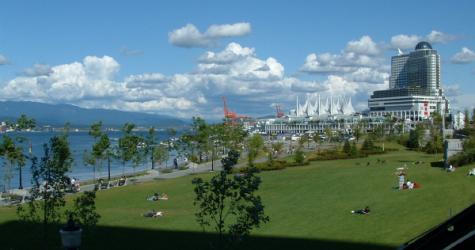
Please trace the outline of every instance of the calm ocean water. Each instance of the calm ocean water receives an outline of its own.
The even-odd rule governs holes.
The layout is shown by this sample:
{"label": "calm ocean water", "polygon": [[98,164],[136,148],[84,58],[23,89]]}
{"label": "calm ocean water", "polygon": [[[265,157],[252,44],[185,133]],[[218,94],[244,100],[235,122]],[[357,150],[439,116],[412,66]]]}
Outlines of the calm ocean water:
{"label": "calm ocean water", "polygon": [[[92,179],[94,176],[93,166],[85,166],[83,160],[84,150],[90,151],[94,140],[87,132],[70,132],[68,138],[74,161],[71,171],[67,175],[82,180]],[[32,153],[40,159],[43,155],[43,144],[49,142],[50,138],[61,133],[57,132],[11,132],[6,134],[13,138],[21,136],[27,138],[27,142],[23,143],[24,153],[28,155],[30,142],[32,147]],[[22,176],[23,178],[23,186],[27,187],[31,186],[31,162],[29,160],[23,170]],[[125,168],[125,173],[130,173],[137,171],[145,170],[151,168],[151,160],[146,160],[143,165],[133,168],[131,163],[128,163]],[[111,175],[121,175],[124,170],[121,163],[114,159],[111,164]],[[3,163],[2,159],[0,159],[0,191],[3,191],[3,186],[7,184],[5,178],[6,168]],[[18,169],[14,168],[12,172],[11,184],[11,188],[18,188],[19,180]],[[96,178],[103,177],[107,177],[107,162],[104,161],[102,169],[96,169]],[[122,133],[118,131],[116,132],[108,132],[112,145],[116,145]],[[167,133],[162,131],[157,131],[156,137],[158,142],[167,139]],[[175,156],[175,152],[171,152],[169,161],[166,164],[170,167],[172,163]],[[137,135],[145,136],[147,132],[136,132]]]}

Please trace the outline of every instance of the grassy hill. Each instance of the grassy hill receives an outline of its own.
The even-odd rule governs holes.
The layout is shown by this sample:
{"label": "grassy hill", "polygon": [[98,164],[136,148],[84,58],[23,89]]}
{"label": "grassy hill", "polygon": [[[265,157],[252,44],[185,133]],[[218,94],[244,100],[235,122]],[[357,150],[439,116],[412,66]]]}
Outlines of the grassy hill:
{"label": "grassy hill", "polygon": [[[472,166],[461,168],[453,173],[448,173],[439,168],[431,167],[430,162],[441,160],[441,155],[428,155],[421,153],[400,150],[386,154],[359,159],[315,162],[308,166],[261,173],[263,182],[260,193],[271,221],[253,232],[253,237],[247,244],[247,249],[373,249],[394,248],[447,219],[451,210],[454,215],[475,201],[475,177],[465,176]],[[85,237],[85,249],[106,249],[113,246],[117,249],[130,249],[135,245],[139,249],[186,249],[206,248],[208,234],[200,234],[200,229],[194,218],[192,175],[184,178],[152,182],[99,192],[97,200],[98,210],[102,217],[100,224],[93,237]],[[13,208],[0,208],[0,235],[9,236],[3,246],[15,245],[13,240],[16,236],[14,228],[26,232],[25,226],[12,221],[16,219]],[[405,164],[409,168],[407,172],[410,179],[421,184],[421,189],[399,191],[395,189],[398,182],[394,171]],[[148,202],[146,197],[157,191],[167,193],[171,199],[161,202]],[[164,211],[165,216],[158,219],[145,218],[140,215],[150,209]],[[349,211],[362,208],[367,205],[373,210],[370,215],[354,215]],[[32,238],[28,243],[16,240],[17,244],[30,244],[41,239]],[[26,234],[22,232],[22,237],[33,237]],[[387,160],[383,165],[377,160]],[[413,163],[420,160],[420,164]]]}

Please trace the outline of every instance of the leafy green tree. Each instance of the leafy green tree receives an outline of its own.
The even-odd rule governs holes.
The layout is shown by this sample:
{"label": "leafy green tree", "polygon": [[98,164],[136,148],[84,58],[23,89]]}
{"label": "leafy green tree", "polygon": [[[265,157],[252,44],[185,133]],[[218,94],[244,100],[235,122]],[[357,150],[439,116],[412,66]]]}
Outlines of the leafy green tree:
{"label": "leafy green tree", "polygon": [[294,156],[294,161],[298,164],[300,165],[304,163],[305,161],[305,155],[302,149],[302,146],[298,146],[296,151],[295,152],[293,158]]}
{"label": "leafy green tree", "polygon": [[470,120],[469,113],[468,109],[465,109],[464,114],[464,120],[465,128],[469,128],[470,126]]}
{"label": "leafy green tree", "polygon": [[154,147],[153,151],[154,157],[154,161],[158,162],[161,166],[163,163],[168,161],[169,157],[167,146],[162,145],[158,145],[160,146]]}
{"label": "leafy green tree", "polygon": [[375,149],[375,145],[373,139],[371,138],[367,138],[363,143],[361,149],[363,151],[371,151]]}
{"label": "leafy green tree", "polygon": [[27,198],[28,202],[22,205],[17,208],[17,213],[22,220],[37,222],[42,221],[44,226],[43,231],[46,243],[48,240],[48,225],[51,224],[59,223],[61,219],[61,212],[65,204],[65,189],[69,184],[65,177],[67,172],[70,170],[73,161],[66,133],[65,135],[52,137],[48,144],[44,144],[44,154],[39,163],[36,157],[32,157],[32,186],[30,190],[30,197]]}
{"label": "leafy green tree", "polygon": [[151,169],[154,169],[155,167],[155,162],[156,162],[154,158],[155,154],[154,153],[156,150],[156,131],[154,127],[150,127],[148,131],[148,133],[145,139],[146,146],[144,150],[145,150],[145,155],[149,155],[150,153],[151,166],[152,164]]}
{"label": "leafy green tree", "polygon": [[472,123],[473,121],[472,127],[475,128],[475,107],[472,111]]}
{"label": "leafy green tree", "polygon": [[4,158],[6,166],[6,170],[4,174],[4,179],[5,177],[7,189],[10,189],[11,187],[12,169],[16,166],[19,172],[19,189],[23,189],[22,180],[22,169],[25,164],[25,158],[23,152],[22,146],[17,146],[12,138],[7,135],[4,135],[2,141],[0,145],[0,157]]}
{"label": "leafy green tree", "polygon": [[327,137],[327,141],[330,142],[334,141],[333,140],[333,132],[330,128],[326,128],[324,131],[325,136]]}
{"label": "leafy green tree", "polygon": [[305,134],[301,136],[299,140],[299,143],[301,143],[303,147],[303,144],[308,144],[307,145],[307,149],[311,148],[310,147],[310,136],[307,134]]}
{"label": "leafy green tree", "polygon": [[209,145],[209,130],[208,125],[205,120],[199,117],[193,117],[192,120],[191,133],[188,134],[188,138],[192,147],[192,149],[193,153],[196,149],[198,152],[198,158],[199,162],[203,162],[203,155],[207,152]]}
{"label": "leafy green tree", "polygon": [[427,143],[424,148],[424,152],[434,154],[438,153],[443,152],[443,140],[442,135],[438,129],[437,128],[433,128],[430,132],[431,132],[431,138]]}
{"label": "leafy green tree", "polygon": [[282,151],[284,147],[284,146],[283,142],[275,142],[277,143],[272,143],[271,147],[273,151],[277,154],[280,154]]}
{"label": "leafy green tree", "polygon": [[26,130],[30,130],[36,127],[36,123],[35,119],[31,118],[29,118],[24,114],[22,114],[17,120],[17,124],[16,129],[21,131]]}
{"label": "leafy green tree", "polygon": [[407,147],[411,149],[415,149],[419,150],[421,146],[421,141],[424,128],[423,127],[421,124],[417,124],[415,129],[411,130],[409,134],[409,138],[407,142]]}
{"label": "leafy green tree", "polygon": [[133,133],[133,129],[135,128],[135,124],[129,123],[125,123],[122,129],[123,136],[119,138],[117,152],[117,157],[121,160],[123,167],[123,172],[125,171],[125,167],[126,163],[132,161],[134,170],[142,161],[145,157],[144,156],[145,149],[143,143],[144,143],[143,139]]}
{"label": "leafy green tree", "polygon": [[87,227],[91,227],[95,226],[98,222],[101,216],[96,212],[95,200],[96,196],[96,191],[85,191],[82,195],[77,197],[74,199],[72,209],[66,211],[66,214],[72,216],[73,220],[78,222],[82,225]]}
{"label": "leafy green tree", "polygon": [[351,143],[350,155],[353,157],[354,157],[358,155],[357,146],[355,142],[353,141],[352,145]]}
{"label": "leafy green tree", "polygon": [[[96,170],[102,168],[103,163],[106,159],[110,160],[109,157],[109,152],[111,144],[109,137],[106,133],[102,131],[102,122],[100,121],[92,124],[89,131],[89,135],[93,137],[95,141],[92,147],[91,153],[88,157],[86,154],[86,160],[85,162],[93,166],[94,178],[95,180]],[[108,164],[108,175],[110,181],[110,164]]]}
{"label": "leafy green tree", "polygon": [[351,146],[348,140],[346,140],[343,147],[343,152],[348,155],[351,155]]}
{"label": "leafy green tree", "polygon": [[312,140],[316,143],[314,144],[318,144],[321,145],[322,141],[321,136],[320,138],[320,134],[316,133],[314,133],[312,137]]}
{"label": "leafy green tree", "polygon": [[257,228],[262,224],[269,221],[269,217],[265,215],[263,205],[260,197],[256,194],[262,181],[256,174],[258,170],[254,167],[248,167],[242,175],[231,175],[232,171],[232,167],[236,164],[239,155],[237,151],[231,150],[226,157],[222,159],[223,170],[213,177],[209,181],[205,181],[201,178],[195,178],[192,182],[194,186],[195,198],[194,205],[198,207],[198,211],[195,214],[197,221],[204,230],[211,229],[217,232],[218,237],[217,241],[213,242],[212,248],[217,249],[221,249],[230,248],[239,242],[250,233],[252,229]]}
{"label": "leafy green tree", "polygon": [[440,113],[436,112],[435,112],[431,114],[432,121],[433,123],[433,127],[436,128],[441,128],[442,126],[442,122],[443,118]]}
{"label": "leafy green tree", "polygon": [[176,149],[176,143],[171,139],[174,139],[177,133],[177,131],[173,128],[168,128],[167,131],[168,136],[167,143],[167,147],[168,157],[166,158],[170,158],[170,152],[171,152]]}
{"label": "leafy green tree", "polygon": [[248,160],[249,166],[253,166],[255,158],[257,157],[260,151],[263,147],[264,145],[264,141],[261,135],[257,134],[255,134],[251,136],[248,141]]}
{"label": "leafy green tree", "polygon": [[362,126],[363,126],[361,122],[357,122],[359,123],[354,124],[352,128],[352,132],[355,137],[357,143],[358,142],[359,142],[360,137],[361,139],[362,133]]}

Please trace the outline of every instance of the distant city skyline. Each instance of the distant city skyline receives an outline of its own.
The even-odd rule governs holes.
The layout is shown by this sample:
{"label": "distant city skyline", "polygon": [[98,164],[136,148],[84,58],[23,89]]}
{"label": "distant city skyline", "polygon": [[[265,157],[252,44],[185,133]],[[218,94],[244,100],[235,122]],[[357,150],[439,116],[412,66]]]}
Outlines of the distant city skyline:
{"label": "distant city skyline", "polygon": [[372,91],[387,89],[390,73],[391,56],[412,51],[418,42],[428,40],[441,56],[441,82],[454,110],[474,109],[475,105],[475,30],[471,26],[475,21],[473,1],[459,1],[453,4],[443,1],[422,2],[400,1],[393,3],[370,1],[321,3],[304,1],[241,1],[237,2],[215,1],[130,1],[108,2],[84,1],[76,2],[54,1],[43,2],[29,1],[4,2],[0,11],[0,100],[33,101],[52,103],[66,103],[88,108],[104,108],[172,115],[182,118],[201,116],[211,119],[219,119],[223,114],[221,96],[227,96],[229,108],[241,114],[256,116],[274,113],[274,104],[281,104],[286,112],[294,107],[297,95],[304,99],[307,93],[351,97],[356,110],[367,109],[367,100]]}

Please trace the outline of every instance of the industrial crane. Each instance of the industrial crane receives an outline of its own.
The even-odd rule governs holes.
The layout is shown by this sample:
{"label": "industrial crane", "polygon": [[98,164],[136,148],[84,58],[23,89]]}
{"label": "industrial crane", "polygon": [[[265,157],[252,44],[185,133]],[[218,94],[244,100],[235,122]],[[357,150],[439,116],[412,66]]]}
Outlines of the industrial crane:
{"label": "industrial crane", "polygon": [[284,113],[281,109],[281,106],[278,104],[275,105],[276,111],[276,117],[279,118],[284,117],[285,114]]}
{"label": "industrial crane", "polygon": [[224,112],[224,118],[226,119],[230,119],[231,121],[235,121],[235,120],[248,118],[248,116],[242,115],[240,115],[228,109],[227,104],[227,100],[225,96],[222,96]]}

